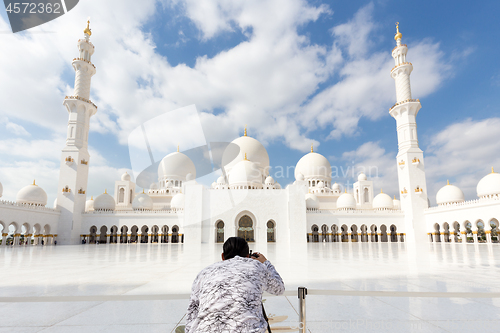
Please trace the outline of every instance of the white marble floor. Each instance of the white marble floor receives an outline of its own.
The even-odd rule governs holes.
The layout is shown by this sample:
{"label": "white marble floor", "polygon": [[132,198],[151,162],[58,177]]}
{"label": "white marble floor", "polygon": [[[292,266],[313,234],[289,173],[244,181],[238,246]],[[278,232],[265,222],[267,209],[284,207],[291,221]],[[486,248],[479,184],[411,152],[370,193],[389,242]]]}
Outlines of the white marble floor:
{"label": "white marble floor", "polygon": [[[417,247],[399,243],[311,243],[303,245],[252,244],[252,249],[266,254],[284,279],[289,296],[266,297],[265,306],[272,319],[274,332],[288,332],[298,324],[296,291],[298,286],[305,286],[313,292],[307,298],[307,326],[310,332],[498,332],[500,328],[500,298],[479,297],[500,292],[500,244],[427,244]],[[175,332],[176,327],[183,324],[183,318],[188,299],[165,299],[169,295],[188,295],[193,278],[204,267],[220,259],[221,245],[148,244],[132,245],[109,244],[68,246],[0,248],[0,332]],[[437,297],[412,297],[311,295],[322,290],[362,291],[438,292]],[[448,297],[440,293],[458,293],[481,293],[476,297]],[[135,295],[139,300],[121,299],[122,295]],[[35,302],[25,302],[26,298],[41,297]],[[161,300],[151,300],[152,295],[163,295]],[[114,299],[104,299],[100,296],[118,296]]]}

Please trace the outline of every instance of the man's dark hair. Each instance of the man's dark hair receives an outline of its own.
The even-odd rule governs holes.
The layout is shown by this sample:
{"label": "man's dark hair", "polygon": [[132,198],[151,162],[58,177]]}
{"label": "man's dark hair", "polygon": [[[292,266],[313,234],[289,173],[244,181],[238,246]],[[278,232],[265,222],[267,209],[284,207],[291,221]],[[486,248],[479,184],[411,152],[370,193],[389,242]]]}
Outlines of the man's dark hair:
{"label": "man's dark hair", "polygon": [[224,242],[223,248],[224,260],[226,260],[236,257],[234,256],[247,257],[249,254],[249,248],[248,244],[246,240],[240,237],[230,237]]}

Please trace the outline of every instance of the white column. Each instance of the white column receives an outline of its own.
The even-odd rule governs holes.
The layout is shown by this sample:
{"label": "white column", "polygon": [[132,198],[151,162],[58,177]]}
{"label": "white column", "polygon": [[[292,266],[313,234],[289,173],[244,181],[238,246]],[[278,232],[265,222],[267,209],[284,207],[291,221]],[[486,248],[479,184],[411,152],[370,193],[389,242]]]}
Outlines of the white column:
{"label": "white column", "polygon": [[456,232],[450,232],[451,241],[452,243],[456,243]]}
{"label": "white column", "polygon": [[8,235],[8,233],[2,233],[2,242],[1,246],[6,246],[6,239]]}
{"label": "white column", "polygon": [[486,226],[490,228],[486,230],[485,229],[486,239],[487,243],[492,243],[491,234],[491,226]]}
{"label": "white column", "polygon": [[475,229],[472,230],[474,242],[475,243],[477,244],[478,242],[478,231],[477,229],[473,230]]}

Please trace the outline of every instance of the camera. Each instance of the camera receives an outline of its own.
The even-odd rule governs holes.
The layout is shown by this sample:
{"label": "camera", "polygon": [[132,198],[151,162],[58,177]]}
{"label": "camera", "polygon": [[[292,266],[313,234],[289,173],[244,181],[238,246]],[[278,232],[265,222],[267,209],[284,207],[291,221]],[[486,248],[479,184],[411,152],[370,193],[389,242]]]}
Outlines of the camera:
{"label": "camera", "polygon": [[258,258],[259,255],[256,253],[252,253],[251,249],[250,251],[250,257],[257,258]]}

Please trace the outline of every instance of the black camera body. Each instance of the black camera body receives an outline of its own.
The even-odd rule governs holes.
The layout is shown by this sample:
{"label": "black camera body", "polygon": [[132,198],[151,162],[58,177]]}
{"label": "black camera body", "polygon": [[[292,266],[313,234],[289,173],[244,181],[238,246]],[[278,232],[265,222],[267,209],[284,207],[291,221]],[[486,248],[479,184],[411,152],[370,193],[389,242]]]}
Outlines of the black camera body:
{"label": "black camera body", "polygon": [[250,251],[250,257],[257,258],[258,258],[259,255],[256,253],[252,253],[252,251]]}

